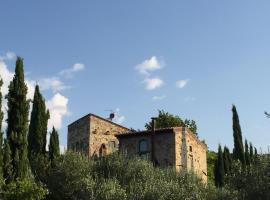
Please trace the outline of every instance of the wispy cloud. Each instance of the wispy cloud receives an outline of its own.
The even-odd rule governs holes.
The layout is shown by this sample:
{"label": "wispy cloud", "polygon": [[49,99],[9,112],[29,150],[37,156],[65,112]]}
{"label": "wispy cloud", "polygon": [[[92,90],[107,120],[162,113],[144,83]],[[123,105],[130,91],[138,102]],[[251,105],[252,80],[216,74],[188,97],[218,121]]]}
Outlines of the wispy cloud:
{"label": "wispy cloud", "polygon": [[158,101],[162,100],[166,98],[166,95],[161,95],[163,96],[154,96],[153,95],[152,100],[157,101]]}
{"label": "wispy cloud", "polygon": [[66,85],[58,78],[60,77],[49,77],[47,78],[43,78],[38,81],[40,82],[38,82],[41,88],[41,90],[52,90],[53,94],[54,93],[67,89],[68,89],[71,87]]}
{"label": "wispy cloud", "polygon": [[165,64],[163,60],[157,60],[159,59],[155,56],[150,57],[152,58],[147,59],[141,63],[136,66],[135,69],[141,73],[141,74],[146,75],[150,75],[150,72],[157,70],[162,68]]}
{"label": "wispy cloud", "polygon": [[187,86],[187,85],[189,81],[189,79],[184,79],[186,80],[180,80],[176,82],[176,87],[180,88],[181,89]]}
{"label": "wispy cloud", "polygon": [[75,63],[71,68],[65,69],[60,72],[60,75],[65,77],[66,78],[70,78],[74,75],[72,74],[76,72],[83,71],[85,69],[85,65],[81,63]]}
{"label": "wispy cloud", "polygon": [[164,81],[162,79],[158,78],[147,78],[143,81],[145,84],[145,88],[148,90],[152,90],[156,89],[160,87],[164,84]]}
{"label": "wispy cloud", "polygon": [[126,119],[125,116],[121,115],[120,110],[121,109],[117,108],[115,110],[115,116],[113,120],[115,123],[122,124],[125,120]]}
{"label": "wispy cloud", "polygon": [[12,60],[16,58],[16,54],[13,52],[9,51],[7,52],[3,55],[0,56],[0,61],[11,60]]}

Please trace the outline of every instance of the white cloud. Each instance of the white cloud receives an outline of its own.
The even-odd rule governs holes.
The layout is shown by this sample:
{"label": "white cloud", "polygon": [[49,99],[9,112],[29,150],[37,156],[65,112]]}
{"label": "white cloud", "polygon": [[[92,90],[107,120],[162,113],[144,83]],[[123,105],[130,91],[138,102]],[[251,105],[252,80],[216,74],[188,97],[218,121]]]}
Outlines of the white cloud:
{"label": "white cloud", "polygon": [[12,60],[16,58],[16,54],[14,52],[8,51],[9,52],[5,52],[7,53],[5,54],[1,56],[0,55],[0,59],[1,61],[8,60]]}
{"label": "white cloud", "polygon": [[125,120],[126,119],[125,116],[124,116],[120,114],[120,110],[121,109],[117,108],[115,110],[115,116],[113,120],[114,122],[118,124],[122,124]]}
{"label": "white cloud", "polygon": [[148,78],[143,81],[145,84],[145,88],[148,90],[152,90],[156,89],[160,87],[164,84],[164,81],[159,78]]}
{"label": "white cloud", "polygon": [[44,78],[39,81],[39,83],[41,90],[52,90],[53,92],[54,93],[70,88],[70,87],[66,85],[57,77],[52,77],[48,78]]}
{"label": "white cloud", "polygon": [[53,126],[57,129],[60,129],[62,125],[62,118],[67,115],[69,114],[67,106],[68,104],[68,98],[64,96],[59,93],[56,93],[50,100],[46,102],[46,105],[50,112],[50,118],[48,122],[48,130],[51,130]]}
{"label": "white cloud", "polygon": [[65,77],[66,78],[71,78],[74,72],[78,72],[83,70],[85,69],[85,65],[81,63],[75,63],[72,67],[61,71],[60,74],[61,75]]}
{"label": "white cloud", "polygon": [[160,69],[164,66],[164,61],[160,60],[158,60],[156,56],[152,56],[151,58],[144,61],[140,64],[135,67],[135,69],[139,71],[141,74],[146,75],[150,75],[150,72]]}
{"label": "white cloud", "polygon": [[184,79],[186,80],[180,80],[176,82],[176,86],[181,89],[185,87],[186,87],[187,83],[188,85],[189,79]]}
{"label": "white cloud", "polygon": [[3,81],[3,85],[1,90],[4,96],[5,95],[8,93],[8,87],[10,82],[13,78],[14,73],[13,73],[8,69],[6,64],[2,61],[0,61],[0,77]]}
{"label": "white cloud", "polygon": [[157,101],[162,100],[166,98],[166,95],[161,95],[163,96],[154,96],[153,95],[152,100]]}

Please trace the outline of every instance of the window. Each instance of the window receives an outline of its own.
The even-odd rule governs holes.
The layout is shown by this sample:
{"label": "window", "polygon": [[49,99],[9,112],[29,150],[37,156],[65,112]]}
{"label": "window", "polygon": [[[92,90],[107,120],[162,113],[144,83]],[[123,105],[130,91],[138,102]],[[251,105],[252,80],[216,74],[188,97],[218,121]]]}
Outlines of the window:
{"label": "window", "polygon": [[140,140],[139,143],[139,156],[143,158],[143,159],[147,159],[149,158],[149,154],[148,145],[149,147],[147,140],[143,139],[144,140]]}
{"label": "window", "polygon": [[189,146],[189,151],[192,152],[192,146]]}

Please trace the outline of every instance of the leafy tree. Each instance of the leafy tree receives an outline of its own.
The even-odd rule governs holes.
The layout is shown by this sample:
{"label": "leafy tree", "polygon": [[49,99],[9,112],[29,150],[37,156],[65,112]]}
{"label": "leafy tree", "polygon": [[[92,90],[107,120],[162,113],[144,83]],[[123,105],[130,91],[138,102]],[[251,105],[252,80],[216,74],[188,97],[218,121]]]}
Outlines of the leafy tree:
{"label": "leafy tree", "polygon": [[189,128],[193,133],[197,135],[197,126],[195,121],[194,120],[190,120],[186,119],[184,122],[185,126]]}
{"label": "leafy tree", "polygon": [[246,165],[250,165],[251,164],[251,160],[250,155],[249,146],[247,140],[245,140],[245,157]]}
{"label": "leafy tree", "polygon": [[[27,139],[28,123],[29,105],[29,101],[26,96],[27,94],[27,86],[24,79],[23,58],[18,57],[16,61],[15,75],[14,75],[13,79],[10,83],[8,93],[6,97],[8,102],[7,121],[8,124],[7,129],[7,138],[10,146],[12,161],[13,159],[13,167],[15,174],[14,178],[23,178],[29,175],[29,162],[27,156]],[[16,153],[18,156],[19,164],[15,164],[17,157],[15,160]]]}
{"label": "leafy tree", "polygon": [[59,157],[60,153],[59,141],[59,137],[57,132],[53,126],[52,132],[50,137],[49,150],[49,158],[52,163],[57,157]]}
{"label": "leafy tree", "polygon": [[33,106],[31,114],[31,118],[29,127],[28,140],[28,151],[29,155],[34,154],[41,154],[45,155],[46,151],[46,143],[47,127],[49,116],[49,112],[50,111],[46,110],[45,100],[40,92],[39,87],[40,86],[36,85],[35,90],[33,101]]}
{"label": "leafy tree", "polygon": [[224,164],[224,170],[225,174],[228,174],[231,170],[231,164],[232,162],[230,152],[228,148],[229,147],[224,146],[223,156]]}
{"label": "leafy tree", "polygon": [[[197,134],[197,126],[195,121],[193,120],[187,120],[187,119],[183,121],[180,116],[171,114],[162,110],[158,110],[158,116],[156,120],[156,128],[161,128],[178,127],[185,126],[189,128],[194,134]],[[145,128],[148,130],[151,130],[152,124],[151,120],[150,122],[149,122],[145,124]]]}
{"label": "leafy tree", "polygon": [[235,106],[234,104],[232,108],[233,118],[233,130],[234,144],[234,148],[233,153],[234,159],[239,159],[243,165],[244,163],[245,165],[245,157],[243,144],[242,137],[242,133],[241,129],[238,114]]}
{"label": "leafy tree", "polygon": [[5,138],[4,142],[4,146],[3,163],[3,174],[4,178],[8,184],[13,178],[13,168],[11,156],[11,152],[8,141]]}
{"label": "leafy tree", "polygon": [[223,187],[224,185],[224,180],[225,174],[224,167],[223,154],[221,146],[219,144],[218,151],[218,157],[216,161],[215,170],[215,185],[218,187]]}

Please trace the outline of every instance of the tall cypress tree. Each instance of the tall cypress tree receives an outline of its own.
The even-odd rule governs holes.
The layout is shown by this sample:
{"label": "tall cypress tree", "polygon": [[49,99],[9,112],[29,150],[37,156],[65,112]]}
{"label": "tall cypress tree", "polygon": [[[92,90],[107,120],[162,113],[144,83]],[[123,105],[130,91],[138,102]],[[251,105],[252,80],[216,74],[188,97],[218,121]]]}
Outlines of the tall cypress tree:
{"label": "tall cypress tree", "polygon": [[2,124],[3,119],[4,115],[2,109],[2,97],[1,88],[3,84],[3,82],[1,78],[0,81],[0,177],[3,177],[3,139]]}
{"label": "tall cypress tree", "polygon": [[249,146],[247,140],[245,140],[245,157],[246,165],[250,165],[251,163],[250,154],[249,150]]}
{"label": "tall cypress tree", "polygon": [[252,164],[254,159],[253,147],[252,143],[250,142],[249,146],[249,150],[250,160]]}
{"label": "tall cypress tree", "polygon": [[224,180],[225,176],[224,165],[223,154],[221,146],[219,144],[218,151],[218,157],[216,161],[215,168],[215,185],[218,187],[223,187],[224,185]]}
{"label": "tall cypress tree", "polygon": [[60,155],[59,138],[58,134],[54,127],[53,126],[52,132],[50,137],[49,150],[49,157],[51,162],[53,162],[55,159],[56,158]]}
{"label": "tall cypress tree", "polygon": [[12,179],[13,181],[13,168],[11,156],[11,151],[9,146],[9,142],[5,139],[4,141],[3,162],[3,176],[5,179],[6,183],[9,183]]}
{"label": "tall cypress tree", "polygon": [[31,114],[28,137],[28,150],[29,156],[32,154],[41,154],[45,155],[46,151],[46,143],[47,127],[49,116],[49,112],[50,111],[46,110],[45,100],[40,92],[39,87],[40,86],[36,85],[35,90],[33,101],[33,106]]}
{"label": "tall cypress tree", "polygon": [[[27,94],[27,86],[24,79],[24,75],[23,58],[18,57],[16,61],[15,75],[14,75],[13,79],[10,83],[8,93],[6,97],[8,102],[7,121],[8,124],[7,129],[7,137],[10,147],[11,152],[11,156],[13,161],[14,178],[24,178],[28,175],[29,171],[29,162],[26,154],[25,153],[25,149],[27,152],[27,141],[28,123],[29,105],[29,101],[26,96]],[[18,159],[20,164],[17,164],[15,158],[16,154],[19,156],[16,159]]]}
{"label": "tall cypress tree", "polygon": [[238,159],[242,162],[241,163],[245,165],[245,157],[243,144],[242,137],[242,133],[241,128],[237,111],[235,106],[234,104],[232,108],[233,118],[233,130],[234,144],[234,148],[233,153],[234,159]]}
{"label": "tall cypress tree", "polygon": [[225,174],[228,174],[231,170],[231,163],[232,165],[231,161],[231,157],[230,152],[228,148],[229,147],[224,146],[223,156],[224,164],[224,170]]}

